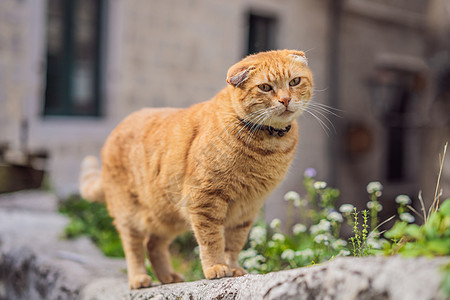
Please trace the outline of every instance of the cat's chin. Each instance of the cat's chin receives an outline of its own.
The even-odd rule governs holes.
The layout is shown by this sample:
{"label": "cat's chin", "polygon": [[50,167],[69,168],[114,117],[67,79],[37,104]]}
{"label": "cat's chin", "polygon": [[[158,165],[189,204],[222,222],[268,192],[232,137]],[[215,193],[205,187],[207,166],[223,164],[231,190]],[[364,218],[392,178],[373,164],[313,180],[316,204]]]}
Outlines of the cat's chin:
{"label": "cat's chin", "polygon": [[278,128],[279,126],[279,128],[287,126],[295,120],[301,113],[302,112],[298,110],[296,111],[286,110],[284,111],[279,113],[271,118],[271,120],[272,126],[276,126]]}

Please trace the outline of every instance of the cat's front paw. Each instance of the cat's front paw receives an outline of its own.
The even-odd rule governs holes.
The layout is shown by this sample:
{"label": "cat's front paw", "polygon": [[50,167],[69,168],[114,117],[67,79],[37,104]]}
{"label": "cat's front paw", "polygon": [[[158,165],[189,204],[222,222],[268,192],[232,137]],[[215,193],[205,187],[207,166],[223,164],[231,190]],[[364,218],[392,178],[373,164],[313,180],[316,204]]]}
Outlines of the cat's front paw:
{"label": "cat's front paw", "polygon": [[225,277],[229,277],[233,276],[233,272],[231,268],[228,265],[224,264],[216,264],[211,267],[207,268],[204,273],[205,273],[205,277],[208,279],[212,279]]}
{"label": "cat's front paw", "polygon": [[128,279],[130,289],[136,289],[150,287],[152,282],[152,280],[150,276],[146,274],[137,274]]}
{"label": "cat's front paw", "polygon": [[236,268],[232,268],[233,277],[237,277],[242,276],[248,274],[248,272],[244,269],[241,267],[234,267]]}

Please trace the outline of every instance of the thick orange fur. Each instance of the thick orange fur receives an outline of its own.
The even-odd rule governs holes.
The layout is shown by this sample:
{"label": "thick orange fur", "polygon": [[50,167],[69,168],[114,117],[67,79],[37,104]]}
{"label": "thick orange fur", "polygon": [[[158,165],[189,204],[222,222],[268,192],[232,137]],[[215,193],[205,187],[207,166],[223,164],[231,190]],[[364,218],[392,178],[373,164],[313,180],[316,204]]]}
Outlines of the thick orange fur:
{"label": "thick orange fur", "polygon": [[[207,279],[242,275],[247,272],[238,265],[238,255],[245,243],[249,230],[258,211],[268,195],[284,177],[295,153],[298,136],[296,117],[302,113],[311,98],[313,82],[304,53],[299,51],[283,50],[260,53],[248,57],[230,68],[227,78],[228,86],[209,101],[197,104],[187,109],[144,109],[130,115],[111,133],[104,146],[102,153],[103,166],[100,174],[95,168],[95,162],[92,157],[87,157],[81,177],[80,192],[90,200],[106,200],[108,209],[120,234],[127,260],[129,284],[132,289],[149,286],[151,282],[144,265],[145,247],[156,275],[161,282],[168,283],[182,281],[182,276],[174,272],[170,264],[168,246],[176,236],[188,230],[193,230],[199,245],[203,271]],[[291,129],[283,136],[271,135],[268,130],[263,130],[261,125],[271,126],[276,129],[284,129],[291,124]],[[263,91],[263,84],[268,84],[272,90]],[[293,79],[300,77],[299,83]]]}

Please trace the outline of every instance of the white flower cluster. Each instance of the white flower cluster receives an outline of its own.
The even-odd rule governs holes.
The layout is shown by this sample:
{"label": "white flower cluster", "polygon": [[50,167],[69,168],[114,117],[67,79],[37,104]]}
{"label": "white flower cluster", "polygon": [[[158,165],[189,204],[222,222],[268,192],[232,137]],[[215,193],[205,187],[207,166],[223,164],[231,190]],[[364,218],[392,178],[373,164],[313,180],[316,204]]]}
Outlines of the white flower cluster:
{"label": "white flower cluster", "polygon": [[294,201],[298,199],[300,199],[300,195],[296,192],[294,191],[290,191],[288,192],[284,195],[284,199],[287,201]]}
{"label": "white flower cluster", "polygon": [[300,250],[295,252],[295,255],[301,257],[306,258],[308,259],[313,257],[314,255],[314,251],[311,249],[303,249],[305,250]]}
{"label": "white flower cluster", "polygon": [[339,249],[346,246],[347,244],[346,240],[338,239],[333,242],[332,243],[331,245],[333,249]]}
{"label": "white flower cluster", "polygon": [[375,209],[379,212],[380,211],[382,211],[383,207],[379,202],[368,201],[366,205],[367,205],[367,208],[371,209]]}
{"label": "white flower cluster", "polygon": [[249,270],[256,269],[260,269],[262,264],[265,260],[263,256],[261,255],[255,255],[257,256],[250,257],[244,260],[243,264],[244,268],[245,268]]}
{"label": "white flower cluster", "polygon": [[329,220],[333,222],[337,222],[339,223],[343,222],[343,218],[341,214],[335,211],[333,211],[329,213],[327,217],[328,219]]}
{"label": "white flower cluster", "polygon": [[305,225],[301,224],[296,224],[292,227],[292,231],[294,235],[298,235],[298,234],[306,232],[307,228]]}
{"label": "white flower cluster", "polygon": [[313,185],[314,189],[318,190],[322,189],[325,189],[327,185],[327,183],[323,181],[315,181]]}
{"label": "white flower cluster", "polygon": [[254,226],[250,232],[249,237],[249,238],[251,241],[259,245],[260,244],[264,243],[266,240],[267,232],[265,228],[264,227],[256,226],[255,227]]}
{"label": "white flower cluster", "polygon": [[281,220],[277,218],[276,218],[272,220],[269,226],[273,229],[278,228],[281,226]]}
{"label": "white flower cluster", "polygon": [[370,248],[375,249],[382,249],[384,244],[387,243],[388,243],[385,239],[373,237],[374,236],[369,236],[367,240],[367,243]]}
{"label": "white flower cluster", "polygon": [[341,250],[340,251],[337,256],[348,256],[352,253],[348,250],[343,249]]}
{"label": "white flower cluster", "polygon": [[283,234],[279,233],[275,233],[274,235],[273,233],[272,240],[275,241],[284,242],[285,240],[285,236]]}
{"label": "white flower cluster", "polygon": [[382,195],[383,186],[382,185],[379,181],[373,181],[375,182],[371,182],[367,185],[366,189],[369,194],[371,194],[375,193],[376,196],[379,197]]}
{"label": "white flower cluster", "polygon": [[329,232],[331,228],[331,224],[328,220],[322,219],[319,223],[310,227],[310,233],[313,235],[317,235],[318,233]]}
{"label": "white flower cluster", "polygon": [[342,204],[339,209],[340,212],[344,214],[349,214],[353,212],[355,207],[351,204]]}
{"label": "white flower cluster", "polygon": [[257,251],[253,248],[249,248],[249,249],[241,251],[239,255],[239,259],[242,263],[243,266],[248,270],[265,270],[263,269],[268,266],[264,265],[265,259],[262,255],[259,255]]}
{"label": "white flower cluster", "polygon": [[409,223],[413,223],[415,221],[415,217],[409,213],[407,212],[405,212],[401,214],[400,213],[399,218],[403,221]]}
{"label": "white flower cluster", "polygon": [[405,206],[409,204],[411,204],[411,200],[409,196],[405,195],[399,195],[395,198],[395,202],[401,205]]}
{"label": "white flower cluster", "polygon": [[295,256],[295,252],[291,249],[288,249],[284,250],[281,254],[281,258],[285,260],[293,260]]}
{"label": "white flower cluster", "polygon": [[300,195],[297,192],[293,191],[289,191],[284,195],[284,199],[287,201],[292,201],[295,208],[296,207],[302,207],[306,206],[307,202],[305,199],[301,199]]}
{"label": "white flower cluster", "polygon": [[322,244],[328,245],[329,243],[329,239],[327,235],[325,234],[319,234],[314,237],[314,242],[315,242],[319,244],[324,243]]}

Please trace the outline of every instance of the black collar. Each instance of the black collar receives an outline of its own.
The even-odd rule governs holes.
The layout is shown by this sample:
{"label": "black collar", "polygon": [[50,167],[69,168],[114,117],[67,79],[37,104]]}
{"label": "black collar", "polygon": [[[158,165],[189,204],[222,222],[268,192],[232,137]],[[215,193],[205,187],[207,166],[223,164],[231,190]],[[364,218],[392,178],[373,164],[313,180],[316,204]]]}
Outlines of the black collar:
{"label": "black collar", "polygon": [[291,129],[291,125],[289,125],[283,129],[278,129],[271,126],[256,124],[249,121],[246,121],[238,117],[239,121],[243,123],[245,127],[252,130],[253,129],[264,131],[267,130],[270,135],[274,136],[278,135],[280,137],[284,136]]}

